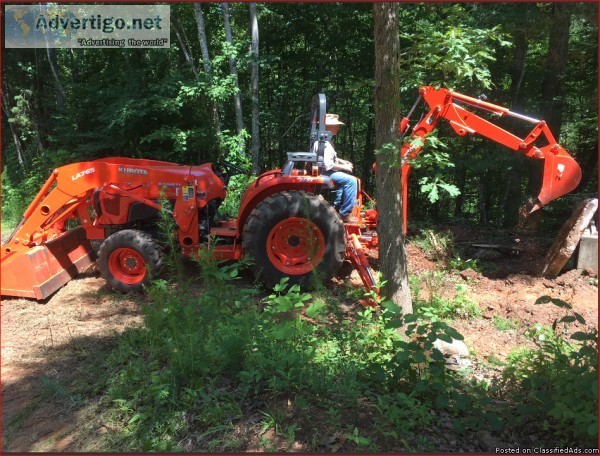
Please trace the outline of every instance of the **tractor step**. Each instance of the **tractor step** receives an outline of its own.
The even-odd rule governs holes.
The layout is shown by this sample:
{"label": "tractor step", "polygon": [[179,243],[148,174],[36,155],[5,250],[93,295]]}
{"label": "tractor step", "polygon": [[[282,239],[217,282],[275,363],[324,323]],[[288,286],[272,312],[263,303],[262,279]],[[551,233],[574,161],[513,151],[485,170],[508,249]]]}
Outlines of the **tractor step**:
{"label": "tractor step", "polygon": [[64,233],[42,246],[36,246],[23,253],[17,253],[13,256],[5,259],[1,266],[1,295],[18,297],[33,298],[40,300],[45,299],[73,278],[93,264],[95,260],[92,248],[83,228],[78,228]]}

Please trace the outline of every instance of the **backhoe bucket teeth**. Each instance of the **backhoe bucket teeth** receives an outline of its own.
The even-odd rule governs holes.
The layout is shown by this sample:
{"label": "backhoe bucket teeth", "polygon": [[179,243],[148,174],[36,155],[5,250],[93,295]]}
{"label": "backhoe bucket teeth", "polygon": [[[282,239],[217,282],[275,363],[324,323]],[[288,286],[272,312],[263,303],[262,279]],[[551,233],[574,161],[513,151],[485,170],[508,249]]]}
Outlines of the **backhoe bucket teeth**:
{"label": "backhoe bucket teeth", "polygon": [[[25,252],[18,252],[4,260],[1,265],[1,295],[27,298],[44,299],[56,291],[73,278],[86,269],[95,261],[93,251],[83,229],[78,228],[64,233],[41,246],[36,246]],[[7,244],[3,248],[11,245]]]}
{"label": "backhoe bucket teeth", "polygon": [[578,185],[581,179],[582,173],[580,167],[572,157],[567,155],[556,155],[552,153],[547,153],[545,157],[544,164],[542,187],[538,196],[538,203],[533,207],[532,212],[547,204],[553,200],[562,196],[574,190]]}

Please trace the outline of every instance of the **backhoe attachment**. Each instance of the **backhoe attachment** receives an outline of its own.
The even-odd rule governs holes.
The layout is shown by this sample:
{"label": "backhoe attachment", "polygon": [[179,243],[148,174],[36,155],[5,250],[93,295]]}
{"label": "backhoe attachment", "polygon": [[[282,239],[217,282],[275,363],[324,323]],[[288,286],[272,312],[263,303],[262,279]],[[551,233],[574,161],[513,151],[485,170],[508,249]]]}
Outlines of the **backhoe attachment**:
{"label": "backhoe attachment", "polygon": [[[542,160],[544,164],[541,188],[530,212],[536,211],[553,200],[575,190],[581,179],[581,169],[575,160],[557,142],[545,121],[536,119],[512,112],[506,108],[442,88],[424,86],[419,89],[420,95],[407,116],[401,120],[400,131],[403,138],[407,135],[410,125],[410,118],[420,102],[424,101],[429,107],[429,111],[412,129],[408,138],[401,148],[402,166],[403,217],[405,232],[407,224],[408,194],[408,180],[411,168],[410,160],[418,155],[426,141],[426,136],[434,130],[441,119],[445,119],[459,136],[470,134],[477,134],[504,145],[513,150],[535,160]],[[533,124],[533,129],[526,137],[521,138],[464,108],[463,105],[484,110],[501,117],[509,116]]]}

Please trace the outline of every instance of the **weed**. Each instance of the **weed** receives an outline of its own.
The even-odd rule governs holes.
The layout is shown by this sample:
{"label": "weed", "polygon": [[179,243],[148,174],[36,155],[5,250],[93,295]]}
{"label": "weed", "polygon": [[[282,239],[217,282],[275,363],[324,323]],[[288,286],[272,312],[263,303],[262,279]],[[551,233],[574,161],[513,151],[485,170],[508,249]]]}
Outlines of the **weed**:
{"label": "weed", "polygon": [[537,325],[527,332],[537,347],[536,349],[522,349],[511,354],[503,376],[502,386],[509,391],[515,402],[519,404],[513,413],[516,426],[529,422],[537,422],[544,432],[552,432],[561,437],[563,442],[593,445],[597,443],[598,431],[598,397],[597,393],[598,377],[598,353],[597,330],[589,332],[575,332],[565,339],[568,334],[567,326],[574,321],[585,323],[583,317],[575,312],[570,312],[571,306],[562,300],[545,296],[536,301],[536,305],[551,303],[566,310],[566,314],[562,319],[555,321],[552,327]]}
{"label": "weed", "polygon": [[428,229],[422,230],[421,234],[413,239],[413,243],[423,251],[423,252],[429,259],[438,261],[447,259],[453,255],[455,248],[452,237],[450,233],[437,233],[433,230]]}
{"label": "weed", "polygon": [[[468,287],[464,284],[458,284],[454,286],[455,294],[451,297],[446,297],[448,286],[448,275],[442,271],[437,270],[424,273],[421,277],[421,286],[417,285],[417,280],[413,279],[411,283],[413,292],[413,304],[416,313],[433,321],[458,318],[467,319],[477,318],[481,316],[482,311],[478,304],[468,297]],[[420,297],[420,293],[424,288],[428,293],[428,299],[424,299]]]}
{"label": "weed", "polygon": [[455,256],[448,261],[448,265],[449,269],[459,271],[470,269],[477,272],[481,273],[481,269],[479,265],[479,260],[475,259],[468,259],[464,260],[458,255]]}
{"label": "weed", "polygon": [[519,326],[519,322],[511,319],[508,319],[499,315],[494,315],[492,320],[494,327],[500,331],[507,331],[516,330]]}

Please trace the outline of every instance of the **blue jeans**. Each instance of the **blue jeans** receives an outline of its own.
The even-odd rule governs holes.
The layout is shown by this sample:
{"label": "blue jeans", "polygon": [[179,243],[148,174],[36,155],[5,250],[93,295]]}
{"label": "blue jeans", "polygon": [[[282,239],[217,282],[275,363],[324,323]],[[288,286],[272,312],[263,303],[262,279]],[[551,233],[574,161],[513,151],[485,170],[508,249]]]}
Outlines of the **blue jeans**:
{"label": "blue jeans", "polygon": [[351,213],[352,209],[357,205],[357,198],[358,182],[356,177],[341,171],[336,171],[328,175],[334,183],[337,190],[337,195],[334,203],[334,207],[339,210],[340,215],[345,216]]}

